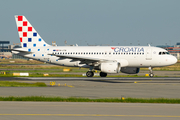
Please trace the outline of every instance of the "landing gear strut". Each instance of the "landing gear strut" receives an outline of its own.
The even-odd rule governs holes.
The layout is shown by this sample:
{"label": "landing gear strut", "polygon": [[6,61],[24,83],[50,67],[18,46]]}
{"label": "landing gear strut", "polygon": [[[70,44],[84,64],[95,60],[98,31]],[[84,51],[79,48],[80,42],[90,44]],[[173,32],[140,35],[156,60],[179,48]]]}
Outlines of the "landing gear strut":
{"label": "landing gear strut", "polygon": [[100,73],[101,78],[102,77],[106,77],[107,75],[107,73],[101,72]]}
{"label": "landing gear strut", "polygon": [[154,75],[152,69],[152,67],[149,67],[150,73],[149,72],[149,77],[153,77]]}
{"label": "landing gear strut", "polygon": [[94,72],[90,71],[89,70],[86,74],[87,77],[93,77],[94,76]]}

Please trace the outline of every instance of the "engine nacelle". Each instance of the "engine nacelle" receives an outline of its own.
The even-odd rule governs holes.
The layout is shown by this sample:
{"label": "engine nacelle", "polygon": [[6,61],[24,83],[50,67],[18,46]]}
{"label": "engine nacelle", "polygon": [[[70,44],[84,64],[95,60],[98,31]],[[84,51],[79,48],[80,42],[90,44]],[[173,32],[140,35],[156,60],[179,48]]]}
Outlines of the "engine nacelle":
{"label": "engine nacelle", "polygon": [[128,67],[123,67],[122,69],[121,67],[121,72],[124,73],[131,74],[135,74],[139,73],[140,69],[141,68]]}
{"label": "engine nacelle", "polygon": [[100,68],[101,71],[107,73],[119,73],[120,71],[120,63],[118,62],[108,62],[106,63],[101,63]]}

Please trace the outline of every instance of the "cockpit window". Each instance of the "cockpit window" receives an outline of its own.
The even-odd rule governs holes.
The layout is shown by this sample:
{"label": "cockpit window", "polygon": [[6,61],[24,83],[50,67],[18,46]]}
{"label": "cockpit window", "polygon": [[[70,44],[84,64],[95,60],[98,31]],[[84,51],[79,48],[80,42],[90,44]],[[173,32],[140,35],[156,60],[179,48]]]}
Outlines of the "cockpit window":
{"label": "cockpit window", "polygon": [[159,52],[159,55],[164,55],[169,54],[169,52]]}

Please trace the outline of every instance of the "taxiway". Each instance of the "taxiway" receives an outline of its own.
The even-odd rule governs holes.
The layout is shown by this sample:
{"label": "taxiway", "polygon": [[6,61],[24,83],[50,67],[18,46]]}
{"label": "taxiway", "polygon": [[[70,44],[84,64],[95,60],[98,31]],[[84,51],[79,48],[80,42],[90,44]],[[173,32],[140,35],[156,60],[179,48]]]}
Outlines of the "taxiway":
{"label": "taxiway", "polygon": [[[3,96],[50,96],[71,97],[75,97],[96,98],[112,98],[110,97],[117,98],[125,97],[142,98],[180,98],[179,92],[180,90],[180,79],[178,78],[124,78],[72,78],[56,78],[44,77],[40,78],[30,77],[8,78],[2,77],[4,78],[0,78],[2,80],[7,80],[23,82],[42,82],[46,83],[49,87],[0,87],[0,95]],[[52,81],[56,83],[56,85],[52,86],[50,84]]]}
{"label": "taxiway", "polygon": [[22,120],[30,120],[34,119],[39,120],[48,120],[50,119],[57,120],[61,119],[66,120],[83,120],[87,119],[100,120],[107,120],[111,119],[116,120],[122,119],[135,120],[145,120],[143,119],[150,120],[164,120],[168,119],[179,120],[180,116],[179,112],[180,106],[179,104],[154,104],[126,103],[97,103],[67,102],[69,103],[63,102],[0,102],[0,119],[5,120],[11,120],[15,119]]}

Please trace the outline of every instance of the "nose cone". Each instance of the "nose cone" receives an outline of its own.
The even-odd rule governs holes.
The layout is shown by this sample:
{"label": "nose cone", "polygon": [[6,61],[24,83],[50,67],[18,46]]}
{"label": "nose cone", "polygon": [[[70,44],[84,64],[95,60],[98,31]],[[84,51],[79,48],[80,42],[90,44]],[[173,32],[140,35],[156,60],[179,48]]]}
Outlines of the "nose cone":
{"label": "nose cone", "polygon": [[177,63],[177,58],[175,56],[171,56],[169,59],[169,61],[171,65]]}

